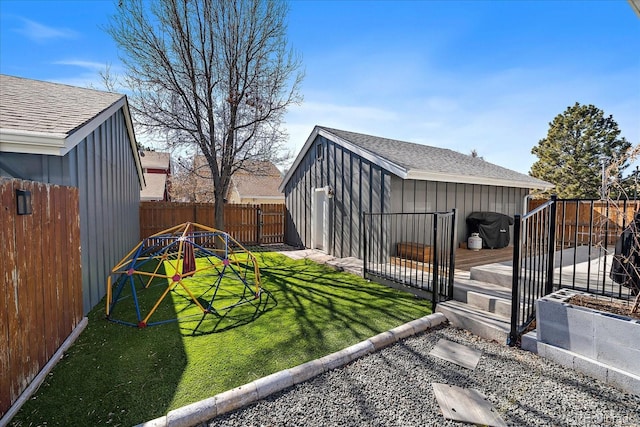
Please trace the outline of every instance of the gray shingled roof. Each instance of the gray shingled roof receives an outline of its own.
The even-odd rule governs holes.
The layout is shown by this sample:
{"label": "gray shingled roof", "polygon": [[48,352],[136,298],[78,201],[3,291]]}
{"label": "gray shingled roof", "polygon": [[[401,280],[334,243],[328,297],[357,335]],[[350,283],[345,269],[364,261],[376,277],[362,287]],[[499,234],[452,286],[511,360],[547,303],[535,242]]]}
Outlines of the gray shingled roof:
{"label": "gray shingled roof", "polygon": [[474,178],[485,180],[497,180],[528,185],[532,188],[550,188],[552,184],[524,174],[499,166],[478,158],[448,149],[379,137],[319,126],[318,128],[369,152],[373,155],[384,159],[406,170],[409,175],[418,173],[442,175],[467,181]]}
{"label": "gray shingled roof", "polygon": [[6,75],[0,75],[0,129],[8,129],[49,134],[57,134],[70,135],[99,114],[121,99],[124,95],[48,82],[39,81]]}

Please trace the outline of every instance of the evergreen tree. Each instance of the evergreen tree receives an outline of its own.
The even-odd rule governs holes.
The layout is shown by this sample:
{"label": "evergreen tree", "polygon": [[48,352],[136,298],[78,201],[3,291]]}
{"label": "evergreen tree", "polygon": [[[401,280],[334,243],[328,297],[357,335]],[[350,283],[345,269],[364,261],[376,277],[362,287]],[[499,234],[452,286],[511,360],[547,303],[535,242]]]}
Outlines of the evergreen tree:
{"label": "evergreen tree", "polygon": [[551,123],[546,137],[538,142],[531,152],[539,158],[533,165],[530,172],[531,176],[553,183],[556,187],[552,190],[561,198],[600,198],[602,183],[602,164],[606,167],[613,162],[621,160],[631,145],[624,137],[620,137],[621,132],[612,116],[605,117],[604,112],[593,105],[581,105],[577,103],[568,107],[562,114],[557,115]]}

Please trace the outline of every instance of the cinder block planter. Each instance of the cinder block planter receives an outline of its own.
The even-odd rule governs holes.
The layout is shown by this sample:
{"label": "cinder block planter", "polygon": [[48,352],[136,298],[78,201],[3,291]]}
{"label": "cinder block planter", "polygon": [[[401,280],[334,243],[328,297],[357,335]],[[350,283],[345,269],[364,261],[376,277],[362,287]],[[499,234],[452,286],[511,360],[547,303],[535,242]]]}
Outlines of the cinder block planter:
{"label": "cinder block planter", "polygon": [[537,303],[536,317],[537,339],[539,343],[546,344],[570,351],[583,357],[640,377],[640,321],[627,317],[583,307],[572,305],[567,302],[573,295],[584,293],[567,290],[560,290],[540,299]]}

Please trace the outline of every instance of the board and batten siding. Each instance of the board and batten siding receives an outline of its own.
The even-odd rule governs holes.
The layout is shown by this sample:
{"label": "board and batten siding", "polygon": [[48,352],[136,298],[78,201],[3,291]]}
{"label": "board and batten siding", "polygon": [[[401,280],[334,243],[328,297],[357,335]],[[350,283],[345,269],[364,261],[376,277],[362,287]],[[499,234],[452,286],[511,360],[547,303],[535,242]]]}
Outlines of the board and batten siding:
{"label": "board and batten siding", "polygon": [[325,252],[338,257],[362,257],[361,236],[362,212],[391,212],[391,174],[377,165],[319,135],[297,167],[284,189],[287,212],[285,242],[291,245],[310,248],[311,244],[311,208],[314,189],[330,186],[335,194],[330,201],[330,211],[329,215],[330,231],[329,246]]}
{"label": "board and batten siding", "polygon": [[[466,223],[466,219],[469,214],[476,211],[489,212],[496,212],[512,216],[523,213],[525,197],[529,194],[529,190],[524,188],[444,182],[405,180],[392,175],[391,186],[392,191],[391,204],[393,212],[445,212],[457,208],[457,235],[458,243],[466,242],[469,233]],[[510,232],[513,239],[513,227]]]}
{"label": "board and batten siding", "polygon": [[61,185],[77,187],[79,192],[80,232],[84,314],[88,313],[106,293],[106,278],[112,267],[138,243],[139,223],[140,183],[126,125],[124,113],[122,108],[110,117],[64,156],[60,156],[4,152],[0,154],[4,163],[11,165],[13,171],[18,174],[17,178]]}

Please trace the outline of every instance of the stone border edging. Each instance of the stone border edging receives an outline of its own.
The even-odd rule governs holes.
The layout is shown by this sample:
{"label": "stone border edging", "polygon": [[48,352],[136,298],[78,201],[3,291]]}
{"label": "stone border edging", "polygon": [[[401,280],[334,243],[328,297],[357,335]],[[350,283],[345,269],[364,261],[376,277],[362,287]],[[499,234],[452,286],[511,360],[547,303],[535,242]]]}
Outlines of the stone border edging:
{"label": "stone border edging", "polygon": [[445,322],[447,318],[441,313],[434,313],[409,322],[339,351],[288,369],[283,370],[211,397],[168,412],[165,416],[139,424],[135,427],[190,427],[206,421],[218,416],[241,408],[280,391],[313,378],[323,373],[347,364],[361,357],[379,350],[403,339],[426,331]]}

